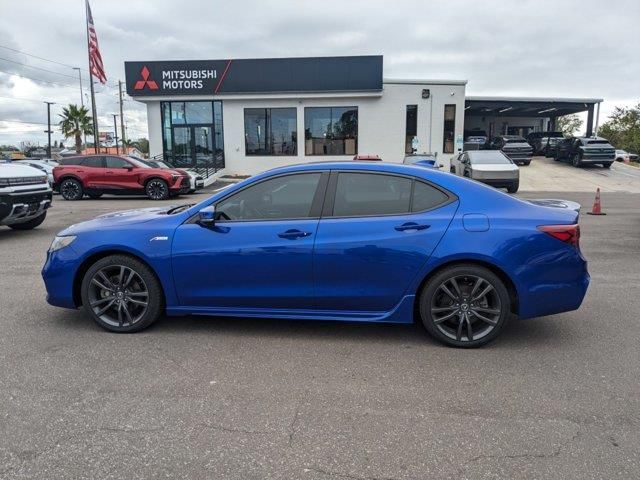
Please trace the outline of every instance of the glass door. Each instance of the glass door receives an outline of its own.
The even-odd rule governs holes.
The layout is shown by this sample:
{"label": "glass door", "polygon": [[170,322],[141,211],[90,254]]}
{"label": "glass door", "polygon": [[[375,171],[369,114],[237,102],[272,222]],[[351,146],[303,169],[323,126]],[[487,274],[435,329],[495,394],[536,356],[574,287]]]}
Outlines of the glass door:
{"label": "glass door", "polygon": [[194,155],[196,166],[201,167],[209,166],[210,168],[213,164],[214,152],[213,143],[214,139],[212,126],[194,126],[192,132]]}
{"label": "glass door", "polygon": [[186,126],[173,126],[173,155],[175,167],[189,167],[193,165],[192,127]]}

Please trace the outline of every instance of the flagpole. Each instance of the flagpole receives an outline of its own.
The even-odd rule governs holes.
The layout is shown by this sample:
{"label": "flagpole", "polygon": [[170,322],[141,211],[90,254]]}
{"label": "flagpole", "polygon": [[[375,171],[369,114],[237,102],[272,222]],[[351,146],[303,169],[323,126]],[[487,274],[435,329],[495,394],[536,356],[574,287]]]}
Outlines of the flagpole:
{"label": "flagpole", "polygon": [[86,28],[87,48],[88,57],[89,65],[89,78],[91,98],[92,110],[93,121],[94,139],[94,144],[95,154],[99,153],[99,137],[97,116],[94,87],[92,70],[91,67],[91,62],[90,43],[89,38],[88,15],[88,0],[85,0],[85,24]]}

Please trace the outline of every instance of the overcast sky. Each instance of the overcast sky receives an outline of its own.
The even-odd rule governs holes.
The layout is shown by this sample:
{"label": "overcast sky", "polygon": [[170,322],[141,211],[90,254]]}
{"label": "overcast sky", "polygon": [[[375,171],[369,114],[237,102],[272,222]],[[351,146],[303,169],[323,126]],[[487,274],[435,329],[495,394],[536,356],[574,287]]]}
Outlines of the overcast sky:
{"label": "overcast sky", "polygon": [[[624,0],[412,1],[303,1],[125,0],[91,0],[91,5],[109,84],[98,88],[97,101],[100,125],[111,126],[117,110],[117,79],[124,79],[124,60],[209,59],[375,54],[383,54],[385,78],[468,79],[467,95],[512,95],[604,98],[603,117],[616,106],[640,103],[640,0]],[[41,101],[53,101],[52,118],[56,120],[62,105],[81,101],[76,70],[0,47],[0,143],[18,144],[22,140],[46,142],[46,107]],[[0,45],[65,64],[87,68],[84,0],[0,0],[3,23]],[[131,139],[146,135],[146,111],[143,105],[127,98],[125,117]],[[88,73],[83,69],[83,87],[88,87]],[[62,139],[56,128],[53,139]]]}

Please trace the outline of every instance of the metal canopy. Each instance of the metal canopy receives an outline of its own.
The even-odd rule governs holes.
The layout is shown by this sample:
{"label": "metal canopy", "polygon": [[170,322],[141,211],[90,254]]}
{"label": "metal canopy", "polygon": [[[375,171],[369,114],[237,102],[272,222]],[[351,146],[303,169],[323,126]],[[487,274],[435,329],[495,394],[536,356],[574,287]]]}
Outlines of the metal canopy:
{"label": "metal canopy", "polygon": [[467,96],[465,104],[465,116],[493,116],[516,117],[534,117],[547,118],[593,110],[594,105],[604,100],[600,99],[556,98],[514,97],[471,97]]}

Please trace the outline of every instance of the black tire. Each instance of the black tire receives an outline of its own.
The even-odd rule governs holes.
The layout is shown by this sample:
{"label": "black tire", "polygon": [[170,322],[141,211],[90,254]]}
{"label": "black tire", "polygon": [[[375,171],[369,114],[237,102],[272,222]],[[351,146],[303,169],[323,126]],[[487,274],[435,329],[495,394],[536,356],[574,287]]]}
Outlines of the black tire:
{"label": "black tire", "polygon": [[508,187],[507,188],[508,193],[512,194],[517,193],[517,192],[519,188],[519,181],[514,183]]}
{"label": "black tire", "polygon": [[7,225],[11,228],[15,230],[30,230],[42,224],[46,217],[46,211],[41,214],[41,215],[30,220],[26,222],[15,224]]}
{"label": "black tire", "polygon": [[606,162],[602,164],[605,169],[610,169],[612,164],[612,162]]}
{"label": "black tire", "polygon": [[[422,323],[428,333],[438,341],[452,347],[469,348],[482,346],[495,339],[502,331],[510,318],[511,302],[507,289],[499,277],[487,268],[471,264],[462,264],[445,268],[430,279],[423,288],[419,300],[419,310]],[[455,279],[463,301],[458,304],[442,291],[442,285],[452,285],[450,291],[456,296],[451,279]],[[472,295],[477,295],[478,289],[483,291],[490,286],[491,287],[485,296],[474,302]],[[438,306],[447,301],[451,304],[445,306]],[[478,315],[487,315],[483,321]],[[433,316],[443,313],[438,319]],[[475,283],[481,278],[480,284]],[[441,310],[435,313],[433,309]],[[443,317],[449,317],[443,321]]]}
{"label": "black tire", "polygon": [[87,193],[88,197],[92,199],[98,199],[102,197],[103,195],[103,193],[101,192],[90,192],[92,193]]}
{"label": "black tire", "polygon": [[529,166],[531,164],[531,160],[523,162],[524,167],[525,166]]}
{"label": "black tire", "polygon": [[[88,269],[83,278],[81,286],[81,296],[84,309],[98,325],[107,330],[119,333],[131,333],[140,331],[148,327],[158,319],[164,311],[164,295],[160,283],[150,268],[135,258],[125,255],[116,254],[98,260]],[[117,273],[123,269],[127,273],[124,279],[119,280]],[[132,271],[138,276],[133,276],[127,284],[128,271]],[[138,304],[145,298],[144,291],[146,291],[147,303],[144,307]],[[116,275],[110,276],[109,271],[115,271]],[[100,286],[94,282],[94,277],[99,282]],[[116,290],[123,295],[117,297]],[[119,323],[115,315],[123,320]],[[106,307],[106,311],[100,314],[101,310]],[[120,286],[125,286],[118,289],[118,280]],[[121,310],[120,301],[124,306]],[[105,275],[108,281],[104,281]]]}
{"label": "black tire", "polygon": [[574,153],[571,159],[573,167],[580,168],[582,165],[581,158],[579,153]]}
{"label": "black tire", "polygon": [[145,192],[148,198],[152,200],[163,200],[168,199],[170,194],[169,190],[168,185],[165,181],[159,178],[152,178],[146,183],[145,188]]}
{"label": "black tire", "polygon": [[63,180],[60,184],[59,190],[61,195],[65,200],[74,201],[82,199],[84,193],[82,185],[79,181],[73,178],[68,178]]}

